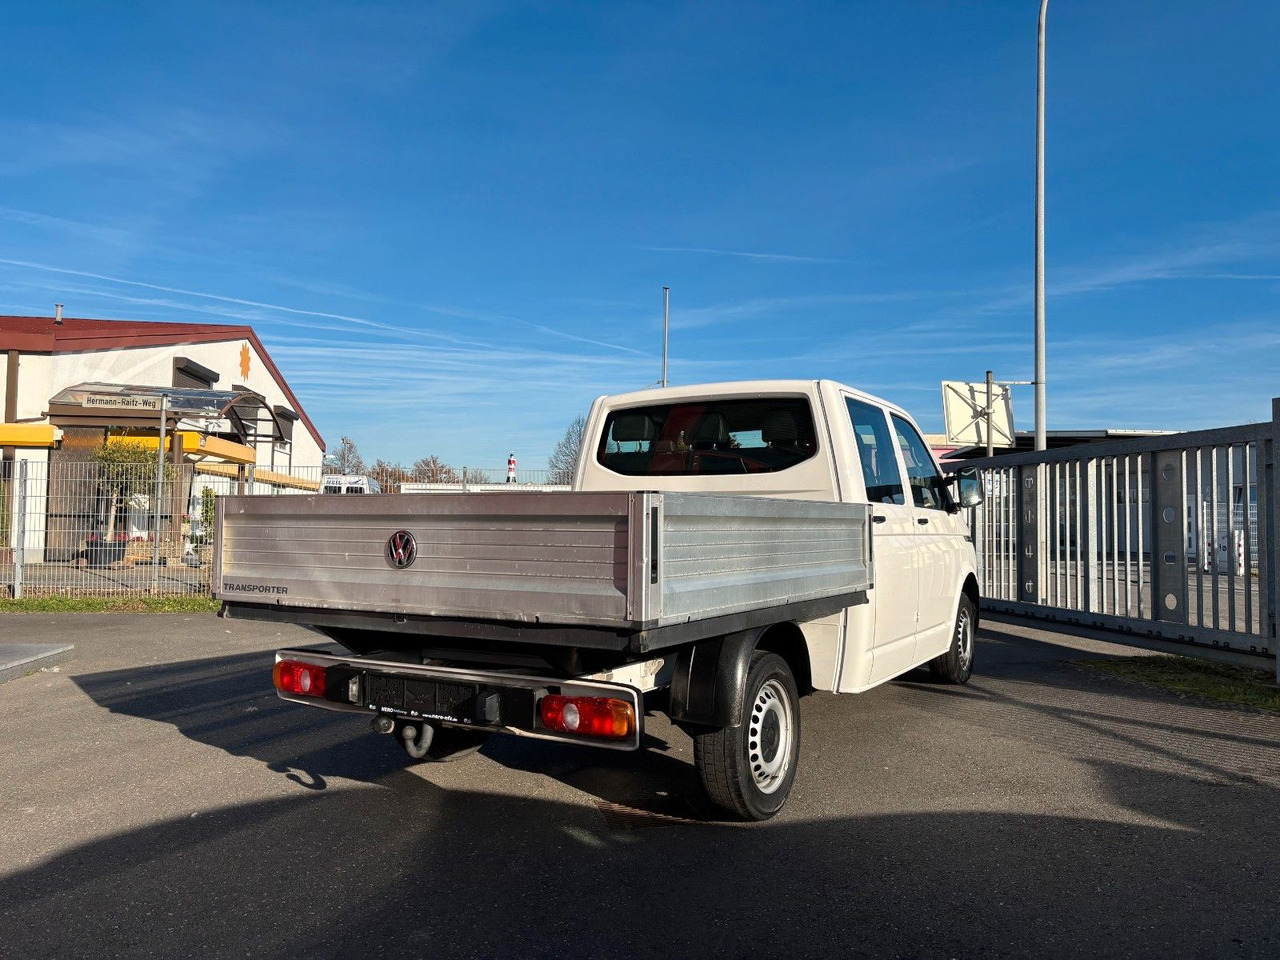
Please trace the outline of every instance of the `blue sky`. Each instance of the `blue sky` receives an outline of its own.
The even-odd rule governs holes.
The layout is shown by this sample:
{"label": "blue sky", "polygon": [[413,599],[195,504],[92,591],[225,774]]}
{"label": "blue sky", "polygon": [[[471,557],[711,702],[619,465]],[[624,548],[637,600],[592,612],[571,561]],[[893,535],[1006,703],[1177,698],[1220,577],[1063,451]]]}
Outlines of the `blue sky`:
{"label": "blue sky", "polygon": [[[1036,2],[1014,3],[667,3],[144,4],[6,3],[0,120],[0,313],[49,313],[57,300],[74,316],[253,323],[330,444],[348,433],[367,455],[410,461],[433,452],[458,465],[499,465],[511,449],[533,468],[595,395],[644,387],[660,376],[661,285],[672,286],[671,380],[677,383],[763,377],[833,377],[908,406],[928,430],[941,430],[940,379],[1030,379]],[[1271,3],[1053,1],[1050,11],[1047,195],[1049,426],[1192,428],[1268,418],[1280,366],[1280,7]],[[1030,390],[1014,392],[1019,427],[1031,426]]]}

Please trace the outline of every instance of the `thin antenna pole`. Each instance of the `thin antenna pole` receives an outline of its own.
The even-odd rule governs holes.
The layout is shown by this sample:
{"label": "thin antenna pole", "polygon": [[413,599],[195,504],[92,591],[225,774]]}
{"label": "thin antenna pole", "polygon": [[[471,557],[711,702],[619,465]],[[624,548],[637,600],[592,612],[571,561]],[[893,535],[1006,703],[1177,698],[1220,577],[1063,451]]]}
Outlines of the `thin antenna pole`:
{"label": "thin antenna pole", "polygon": [[155,488],[155,501],[153,505],[154,527],[152,550],[151,593],[158,594],[160,542],[162,519],[162,509],[164,472],[168,393],[162,393],[159,426],[159,433]]}
{"label": "thin antenna pole", "polygon": [[669,320],[669,286],[663,286],[663,330],[661,387],[665,388],[667,384],[668,346]]}
{"label": "thin antenna pole", "polygon": [[992,431],[993,415],[993,371],[989,370],[986,373],[986,404],[985,409],[986,431],[986,456],[990,459],[994,454],[994,447]]}
{"label": "thin antenna pole", "polygon": [[1042,0],[1039,17],[1038,38],[1036,175],[1035,198],[1035,333],[1034,383],[1035,405],[1035,450],[1046,450],[1046,385],[1045,338],[1044,261],[1044,203],[1045,79],[1046,69],[1045,46],[1047,8],[1049,0]]}

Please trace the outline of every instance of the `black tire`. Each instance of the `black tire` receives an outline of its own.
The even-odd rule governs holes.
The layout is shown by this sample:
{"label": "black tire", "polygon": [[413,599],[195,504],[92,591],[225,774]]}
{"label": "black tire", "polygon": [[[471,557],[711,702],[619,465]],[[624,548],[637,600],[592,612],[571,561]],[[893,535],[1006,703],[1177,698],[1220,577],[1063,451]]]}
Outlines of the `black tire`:
{"label": "black tire", "polygon": [[966,683],[970,679],[974,660],[977,623],[977,611],[971,599],[966,595],[961,595],[955,624],[952,631],[951,645],[947,652],[929,661],[930,672],[938,680],[957,685]]}
{"label": "black tire", "polygon": [[717,728],[698,733],[694,738],[694,762],[707,796],[715,805],[742,820],[760,821],[771,818],[782,808],[789,794],[798,768],[801,726],[798,690],[790,667],[781,656],[758,650],[753,656],[744,691],[743,722],[737,727]]}
{"label": "black tire", "polygon": [[397,726],[396,736],[412,762],[446,762],[456,760],[477,752],[487,740],[490,732],[435,725],[432,739],[425,756],[418,758],[407,752],[408,748],[401,736],[401,730]]}

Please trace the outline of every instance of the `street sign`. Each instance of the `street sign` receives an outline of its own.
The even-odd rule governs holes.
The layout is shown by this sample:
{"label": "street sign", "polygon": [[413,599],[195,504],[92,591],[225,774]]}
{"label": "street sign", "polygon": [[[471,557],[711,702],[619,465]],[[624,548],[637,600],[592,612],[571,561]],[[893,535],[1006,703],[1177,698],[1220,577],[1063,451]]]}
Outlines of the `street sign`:
{"label": "street sign", "polygon": [[988,384],[983,382],[942,381],[943,411],[948,444],[980,446],[987,443],[987,411],[990,404],[991,439],[995,447],[1011,448],[1015,445],[1012,400],[1008,384],[994,383],[990,386],[991,393],[988,399]]}
{"label": "street sign", "polygon": [[83,407],[90,408],[128,409],[136,410],[160,411],[162,407],[162,398],[158,396],[143,396],[123,394],[87,394],[83,400]]}

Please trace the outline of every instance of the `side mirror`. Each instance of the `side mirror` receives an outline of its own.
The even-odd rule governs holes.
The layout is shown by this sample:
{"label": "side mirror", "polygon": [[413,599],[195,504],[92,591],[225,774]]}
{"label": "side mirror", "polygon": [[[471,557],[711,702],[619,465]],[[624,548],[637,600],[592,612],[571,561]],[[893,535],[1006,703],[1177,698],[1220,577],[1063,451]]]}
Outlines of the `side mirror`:
{"label": "side mirror", "polygon": [[957,471],[955,475],[960,508],[973,508],[981,503],[985,499],[978,467],[966,466]]}

